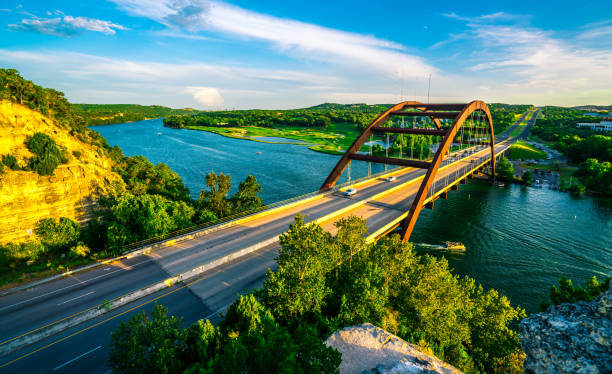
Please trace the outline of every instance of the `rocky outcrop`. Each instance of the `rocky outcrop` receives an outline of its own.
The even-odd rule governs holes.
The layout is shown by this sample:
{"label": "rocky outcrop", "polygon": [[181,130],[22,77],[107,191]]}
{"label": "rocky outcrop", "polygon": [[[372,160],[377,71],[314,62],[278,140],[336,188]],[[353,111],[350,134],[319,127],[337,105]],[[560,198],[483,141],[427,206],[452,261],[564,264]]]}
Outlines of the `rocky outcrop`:
{"label": "rocky outcrop", "polygon": [[0,103],[0,156],[10,154],[16,157],[22,167],[34,155],[27,149],[26,142],[35,132],[41,132],[50,136],[65,153],[69,161],[57,168],[52,176],[43,176],[31,171],[14,171],[4,167],[4,173],[0,174],[0,244],[24,241],[33,235],[33,230],[38,221],[45,218],[68,217],[82,222],[86,220],[97,195],[107,190],[114,180],[122,184],[121,177],[111,170],[113,162],[96,147],[81,141],[70,134],[69,130],[56,124],[53,120],[24,106],[4,101]]}
{"label": "rocky outcrop", "polygon": [[612,373],[612,292],[610,288],[593,302],[582,302],[563,304],[552,306],[544,313],[537,314],[523,320],[520,324],[520,338],[522,347],[526,354],[524,365],[525,373]]}
{"label": "rocky outcrop", "polygon": [[342,355],[342,362],[340,368],[340,374],[391,373],[408,373],[412,374],[425,373],[445,373],[460,374],[460,371],[435,357],[429,355],[420,351],[418,346],[413,345],[384,330],[368,323],[345,328],[332,334],[325,342],[327,346],[337,349]]}

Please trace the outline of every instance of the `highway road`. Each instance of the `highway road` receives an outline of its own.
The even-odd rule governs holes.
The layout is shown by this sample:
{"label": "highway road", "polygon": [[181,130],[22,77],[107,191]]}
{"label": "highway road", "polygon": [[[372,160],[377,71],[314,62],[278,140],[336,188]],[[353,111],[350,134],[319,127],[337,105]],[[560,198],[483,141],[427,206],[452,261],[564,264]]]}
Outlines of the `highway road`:
{"label": "highway road", "polygon": [[[314,200],[191,240],[180,242],[148,254],[117,262],[0,298],[0,336],[3,344],[19,336],[147,285],[166,279],[171,275],[191,269],[221,256],[277,236],[285,231],[297,213],[305,215],[307,223],[318,219],[325,230],[334,231],[333,222],[352,213],[366,218],[370,234],[407,212],[420,183],[414,179],[425,174],[425,170],[406,168],[395,172],[397,179],[392,183],[380,177],[362,184],[357,195],[347,199],[339,192],[328,193]],[[109,334],[120,322],[143,310],[150,311],[155,301],[168,306],[171,314],[182,316],[187,324],[202,318],[216,319],[240,292],[261,286],[268,268],[274,268],[278,245],[274,243],[255,252],[190,280],[188,284],[179,284],[129,304],[0,358],[0,372],[82,372],[103,373],[107,371],[105,360],[108,354]],[[461,169],[471,165],[470,159],[486,158],[491,150],[483,146],[481,151],[440,171],[437,179],[440,183]],[[409,186],[387,194],[380,194],[401,183]],[[329,217],[333,213],[356,204],[360,205],[337,216]],[[511,143],[501,143],[496,146],[496,153],[505,150]]]}

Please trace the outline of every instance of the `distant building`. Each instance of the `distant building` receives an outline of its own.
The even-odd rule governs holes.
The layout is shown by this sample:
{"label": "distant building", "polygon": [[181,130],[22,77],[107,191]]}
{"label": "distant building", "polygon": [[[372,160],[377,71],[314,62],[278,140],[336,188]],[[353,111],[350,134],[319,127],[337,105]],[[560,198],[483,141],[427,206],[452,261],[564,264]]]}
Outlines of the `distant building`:
{"label": "distant building", "polygon": [[577,127],[587,127],[594,131],[607,132],[612,131],[612,118],[606,117],[604,117],[600,123],[577,123]]}

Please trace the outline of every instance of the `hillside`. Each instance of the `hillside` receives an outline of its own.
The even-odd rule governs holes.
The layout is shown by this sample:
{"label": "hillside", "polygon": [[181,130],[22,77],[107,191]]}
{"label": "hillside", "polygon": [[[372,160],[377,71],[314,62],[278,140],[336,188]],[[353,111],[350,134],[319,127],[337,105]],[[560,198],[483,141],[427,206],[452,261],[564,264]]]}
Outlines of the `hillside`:
{"label": "hillside", "polygon": [[23,241],[32,235],[34,227],[39,220],[51,217],[55,218],[66,217],[80,221],[86,220],[94,202],[94,197],[107,190],[112,182],[122,183],[121,177],[111,171],[113,163],[98,147],[84,142],[71,135],[70,129],[60,125],[54,120],[23,105],[3,100],[0,104],[0,155],[13,155],[21,167],[26,166],[33,154],[25,144],[34,133],[43,133],[50,136],[67,157],[68,162],[60,165],[54,170],[53,175],[40,175],[34,171],[14,170],[4,166],[4,173],[0,174],[0,244]]}
{"label": "hillside", "polygon": [[191,108],[179,109],[175,109],[158,105],[154,105],[146,106],[134,104],[73,104],[73,108],[76,114],[80,116],[85,120],[85,125],[90,126],[112,124],[122,123],[138,121],[148,119],[166,117],[172,115],[187,115],[199,112]]}

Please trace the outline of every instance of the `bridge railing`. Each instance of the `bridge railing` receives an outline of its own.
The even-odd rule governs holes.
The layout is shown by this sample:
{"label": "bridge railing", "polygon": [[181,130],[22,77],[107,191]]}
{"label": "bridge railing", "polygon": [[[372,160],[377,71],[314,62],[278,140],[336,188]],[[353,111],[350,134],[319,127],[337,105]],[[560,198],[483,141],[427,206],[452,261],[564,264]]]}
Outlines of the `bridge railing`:
{"label": "bridge railing", "polygon": [[323,195],[333,193],[345,187],[370,179],[376,178],[394,171],[400,168],[390,168],[390,169],[369,175],[340,184],[335,185],[331,190],[324,192],[315,191],[305,194],[284,200],[268,204],[252,210],[242,212],[213,221],[200,224],[177,230],[167,234],[135,242],[123,246],[116,252],[126,254],[137,249],[153,245],[158,244],[171,239],[180,239],[185,236],[191,235],[201,231],[217,227],[224,228],[222,227],[232,221],[252,216],[264,211],[286,206],[305,199],[319,195]]}
{"label": "bridge railing", "polygon": [[456,183],[456,181],[464,177],[475,169],[481,167],[481,164],[487,161],[491,158],[490,154],[486,154],[474,159],[469,163],[457,169],[451,173],[447,174],[442,178],[435,179],[430,188],[427,195],[427,200],[433,197],[441,191],[445,189],[450,185]]}

